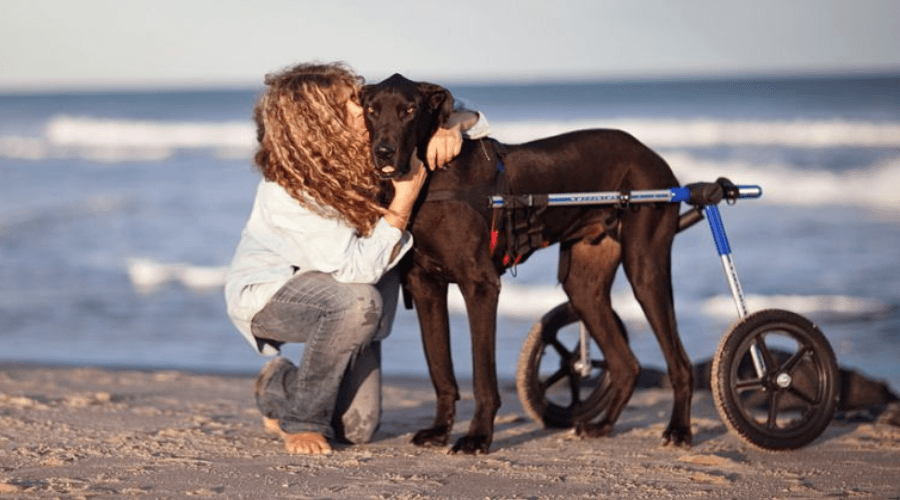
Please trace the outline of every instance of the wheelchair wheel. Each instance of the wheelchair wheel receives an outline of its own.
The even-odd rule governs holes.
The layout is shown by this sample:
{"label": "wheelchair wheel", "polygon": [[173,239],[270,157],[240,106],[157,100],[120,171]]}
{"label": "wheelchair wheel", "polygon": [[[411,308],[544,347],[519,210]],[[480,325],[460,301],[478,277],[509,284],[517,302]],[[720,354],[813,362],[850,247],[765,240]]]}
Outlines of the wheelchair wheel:
{"label": "wheelchair wheel", "polygon": [[770,309],[751,314],[733,325],[721,340],[712,362],[711,383],[714,400],[720,416],[728,428],[750,444],[762,449],[776,451],[797,449],[816,439],[830,423],[838,403],[840,382],[838,369],[832,347],[817,326],[804,317],[789,311]]}
{"label": "wheelchair wheel", "polygon": [[[609,384],[605,361],[601,351],[591,336],[587,335],[587,363],[583,363],[581,353],[580,331],[582,327],[577,314],[567,301],[554,308],[532,327],[523,346],[518,362],[516,382],[519,399],[530,418],[546,427],[569,428],[577,420],[589,420],[600,414],[608,404],[604,400]],[[617,315],[616,320],[624,333],[624,326]]]}

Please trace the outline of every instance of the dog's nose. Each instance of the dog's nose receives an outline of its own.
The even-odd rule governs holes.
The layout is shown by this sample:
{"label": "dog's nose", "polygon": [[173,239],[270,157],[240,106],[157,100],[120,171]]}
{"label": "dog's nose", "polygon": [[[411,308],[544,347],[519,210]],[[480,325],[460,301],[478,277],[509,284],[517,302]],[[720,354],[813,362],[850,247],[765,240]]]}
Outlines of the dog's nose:
{"label": "dog's nose", "polygon": [[397,150],[390,144],[381,144],[374,148],[375,155],[381,159],[388,160],[392,158]]}

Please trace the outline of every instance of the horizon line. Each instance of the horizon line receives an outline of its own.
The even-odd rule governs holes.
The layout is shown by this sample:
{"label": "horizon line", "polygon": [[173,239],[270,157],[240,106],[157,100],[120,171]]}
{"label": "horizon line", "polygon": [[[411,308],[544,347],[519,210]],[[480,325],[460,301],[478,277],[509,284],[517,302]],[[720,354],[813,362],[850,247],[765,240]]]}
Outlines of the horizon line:
{"label": "horizon line", "polygon": [[[548,86],[564,84],[617,84],[668,83],[675,82],[692,83],[742,81],[769,81],[815,79],[859,79],[900,78],[900,67],[893,68],[842,69],[807,71],[786,71],[727,73],[665,74],[591,76],[503,77],[465,78],[434,78],[429,81],[443,81],[442,85],[449,87],[468,87],[497,85],[508,86]],[[207,91],[251,91],[263,89],[264,84],[245,81],[210,81],[135,82],[110,82],[63,84],[38,84],[30,88],[20,85],[0,86],[0,96],[111,93],[157,93]]]}

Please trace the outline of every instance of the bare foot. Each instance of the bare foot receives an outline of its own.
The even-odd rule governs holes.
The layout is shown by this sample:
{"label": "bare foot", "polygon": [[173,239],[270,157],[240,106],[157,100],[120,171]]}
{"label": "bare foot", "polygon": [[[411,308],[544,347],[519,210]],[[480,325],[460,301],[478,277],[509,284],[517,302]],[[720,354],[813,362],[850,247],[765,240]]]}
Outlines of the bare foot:
{"label": "bare foot", "polygon": [[309,455],[327,455],[332,453],[332,449],[327,439],[323,435],[312,432],[304,432],[306,433],[290,434],[284,433],[282,436],[284,440],[286,450],[290,453]]}
{"label": "bare foot", "polygon": [[267,433],[279,435],[283,434],[283,431],[281,431],[279,421],[271,418],[263,417],[263,424],[264,428]]}

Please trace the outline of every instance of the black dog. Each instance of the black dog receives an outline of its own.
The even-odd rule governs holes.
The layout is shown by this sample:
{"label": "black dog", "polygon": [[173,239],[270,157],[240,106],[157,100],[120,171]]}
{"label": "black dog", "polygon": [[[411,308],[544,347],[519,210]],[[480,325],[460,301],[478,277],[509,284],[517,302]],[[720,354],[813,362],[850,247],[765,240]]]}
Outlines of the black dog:
{"label": "black dog", "polygon": [[[437,398],[436,416],[432,427],[419,431],[412,440],[416,445],[447,444],[455,416],[455,402],[460,398],[451,359],[447,302],[447,283],[457,283],[466,303],[472,339],[475,411],[468,433],[454,444],[451,452],[488,453],[492,440],[494,419],[500,403],[495,361],[496,316],[501,274],[540,247],[560,243],[559,279],[573,306],[604,353],[612,383],[606,390],[606,413],[599,422],[575,422],[576,433],[587,437],[607,436],[633,392],[640,368],[611,309],[610,290],[620,262],[665,355],[674,392],[674,405],[671,420],[663,435],[665,442],[688,447],[691,441],[690,406],[693,385],[691,365],[677,333],[671,282],[671,247],[679,222],[678,204],[665,203],[636,206],[581,206],[545,208],[491,209],[488,200],[491,195],[660,189],[679,186],[667,162],[630,135],[616,130],[588,130],[572,132],[519,145],[505,145],[491,139],[464,142],[461,152],[448,168],[431,173],[411,221],[414,244],[411,266],[405,276],[405,285],[417,309],[427,361]],[[409,160],[414,149],[423,157],[429,138],[452,112],[453,97],[446,89],[433,84],[413,82],[398,74],[363,90],[362,102],[376,166],[383,175],[401,177],[410,171]]]}

